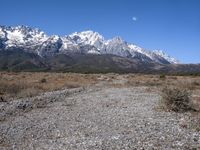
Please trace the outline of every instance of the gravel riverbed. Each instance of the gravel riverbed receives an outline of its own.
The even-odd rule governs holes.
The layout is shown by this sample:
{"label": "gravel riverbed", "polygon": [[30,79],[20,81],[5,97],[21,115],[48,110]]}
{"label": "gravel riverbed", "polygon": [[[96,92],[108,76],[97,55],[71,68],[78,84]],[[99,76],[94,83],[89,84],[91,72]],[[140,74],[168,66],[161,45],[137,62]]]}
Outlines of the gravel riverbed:
{"label": "gravel riverbed", "polygon": [[187,127],[185,123],[190,117],[191,113],[181,113],[167,112],[155,109],[158,105],[160,97],[158,92],[148,90],[150,87],[121,87],[119,88],[106,86],[102,85],[83,88],[79,88],[70,90],[66,89],[59,91],[49,92],[36,97],[23,99],[13,100],[7,103],[5,102],[0,103],[0,149],[33,150],[47,149],[50,150],[77,150],[96,150],[100,150],[143,149],[147,150],[160,149],[168,150],[175,149],[185,150],[194,149],[200,149],[200,132]]}

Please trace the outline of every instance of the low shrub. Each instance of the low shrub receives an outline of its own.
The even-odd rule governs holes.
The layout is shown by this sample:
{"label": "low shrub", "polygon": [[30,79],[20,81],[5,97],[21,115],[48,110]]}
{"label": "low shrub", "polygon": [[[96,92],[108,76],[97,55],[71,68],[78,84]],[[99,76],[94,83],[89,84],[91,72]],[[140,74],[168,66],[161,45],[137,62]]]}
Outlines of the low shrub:
{"label": "low shrub", "polygon": [[196,81],[195,81],[191,83],[193,84],[192,85],[196,86],[200,86],[200,82]]}
{"label": "low shrub", "polygon": [[192,110],[194,110],[191,98],[191,92],[189,90],[181,88],[182,87],[166,87],[162,89],[162,103],[164,107],[168,110],[174,111],[177,112],[184,112]]}
{"label": "low shrub", "polygon": [[46,83],[48,81],[44,78],[39,81],[42,83]]}
{"label": "low shrub", "polygon": [[166,76],[163,74],[158,77],[161,79],[166,79]]}

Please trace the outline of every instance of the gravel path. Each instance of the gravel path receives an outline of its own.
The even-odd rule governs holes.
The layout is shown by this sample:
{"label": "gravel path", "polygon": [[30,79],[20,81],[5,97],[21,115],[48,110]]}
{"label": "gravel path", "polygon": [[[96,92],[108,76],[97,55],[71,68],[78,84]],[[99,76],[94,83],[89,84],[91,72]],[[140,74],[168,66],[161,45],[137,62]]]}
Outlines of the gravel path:
{"label": "gravel path", "polygon": [[149,92],[148,87],[116,88],[104,86],[95,86],[82,89],[66,90],[48,93],[41,96],[29,99],[18,100],[8,103],[10,104],[2,103],[0,104],[1,112],[0,111],[1,117],[7,115],[8,118],[0,122],[0,149],[25,149],[29,150],[34,149],[52,149],[50,150],[64,149],[68,150],[73,149],[83,150],[84,149],[92,150],[97,149],[107,150],[124,149],[147,149],[151,150],[156,149],[187,149],[200,149],[200,132],[196,132],[182,125],[189,115],[169,112],[159,111],[155,109],[160,98],[157,92]]}

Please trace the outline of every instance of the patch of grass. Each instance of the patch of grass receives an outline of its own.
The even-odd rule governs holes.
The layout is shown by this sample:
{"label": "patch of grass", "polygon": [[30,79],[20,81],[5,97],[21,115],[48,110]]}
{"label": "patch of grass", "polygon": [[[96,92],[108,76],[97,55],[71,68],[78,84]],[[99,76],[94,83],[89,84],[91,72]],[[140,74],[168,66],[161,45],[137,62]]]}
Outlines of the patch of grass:
{"label": "patch of grass", "polygon": [[0,92],[3,96],[5,93],[11,95],[16,95],[20,92],[28,87],[27,84],[23,83],[25,82],[20,82],[21,81],[11,84],[4,82],[0,82]]}
{"label": "patch of grass", "polygon": [[20,72],[16,73],[12,72],[0,72],[0,97],[6,97],[6,101],[7,100],[11,97],[15,98],[32,97],[40,94],[40,93],[57,90],[65,88],[72,88],[83,87],[89,85],[94,84],[99,80],[97,79],[99,75],[85,74],[65,73],[58,73],[30,72]]}
{"label": "patch of grass", "polygon": [[165,109],[166,108],[168,110],[178,112],[184,112],[194,110],[191,98],[191,92],[189,90],[181,88],[182,87],[166,87],[162,89],[162,103]]}
{"label": "patch of grass", "polygon": [[17,97],[21,98],[26,97],[32,97],[38,95],[39,92],[40,94],[40,89],[36,87],[29,87],[31,88],[27,88],[20,91],[17,95]]}
{"label": "patch of grass", "polygon": [[175,76],[170,76],[169,79],[175,80],[179,79]]}
{"label": "patch of grass", "polygon": [[[161,88],[163,85],[168,86],[175,86],[175,85],[187,82],[188,84],[181,85],[181,87],[189,88],[191,90],[200,90],[200,86],[198,85],[200,82],[200,77],[184,76],[169,76],[167,75],[165,80],[161,79],[166,77],[161,74],[161,78],[159,75],[131,74],[124,75],[116,74],[88,74],[66,73],[62,73],[28,72],[20,72],[16,73],[12,72],[0,72],[0,97],[26,97],[37,95],[43,92],[52,91],[61,89],[66,88],[72,88],[83,87],[95,84],[102,81],[109,85],[113,84],[114,87],[119,87],[119,88],[123,87],[144,86]],[[121,82],[121,79],[125,81]],[[195,95],[199,95],[198,93]]]}

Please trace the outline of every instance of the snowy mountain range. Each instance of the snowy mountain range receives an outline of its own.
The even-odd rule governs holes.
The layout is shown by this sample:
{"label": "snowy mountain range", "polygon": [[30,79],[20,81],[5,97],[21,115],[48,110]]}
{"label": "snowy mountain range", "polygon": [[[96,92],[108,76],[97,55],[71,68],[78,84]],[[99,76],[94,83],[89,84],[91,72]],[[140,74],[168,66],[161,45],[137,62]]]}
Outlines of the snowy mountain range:
{"label": "snowy mountain range", "polygon": [[160,50],[154,50],[152,51],[144,49],[136,45],[127,42],[120,37],[114,37],[113,39],[107,40],[101,35],[97,32],[91,31],[76,32],[66,36],[62,37],[55,35],[49,36],[41,30],[25,26],[18,26],[14,27],[0,26],[0,50],[5,50],[3,51],[10,50],[21,49],[25,52],[36,54],[42,58],[43,58],[57,54],[67,54],[71,53],[90,54],[98,55],[109,54],[127,58],[132,59],[138,59],[145,63],[152,62],[163,64],[175,64],[179,63],[175,58],[171,57],[167,54]]}

